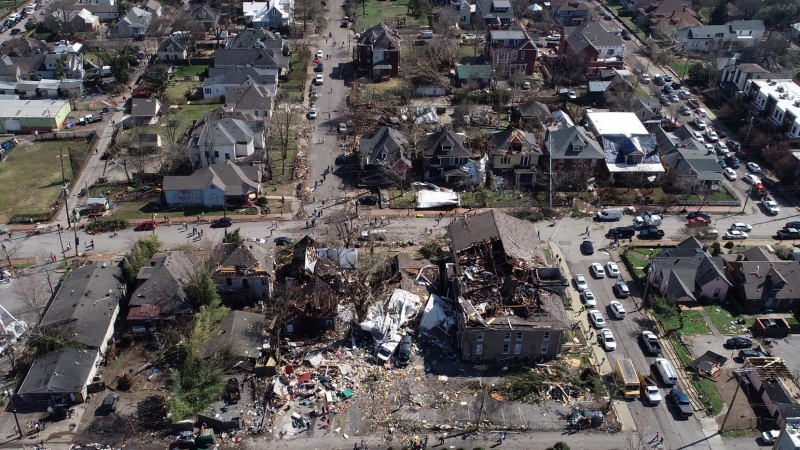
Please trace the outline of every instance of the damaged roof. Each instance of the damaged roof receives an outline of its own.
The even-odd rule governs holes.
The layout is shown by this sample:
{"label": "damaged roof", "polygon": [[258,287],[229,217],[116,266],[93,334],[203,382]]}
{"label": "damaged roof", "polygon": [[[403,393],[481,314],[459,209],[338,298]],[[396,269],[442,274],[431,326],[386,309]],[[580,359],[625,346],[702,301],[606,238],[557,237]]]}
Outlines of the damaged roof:
{"label": "damaged roof", "polygon": [[448,227],[451,238],[451,250],[456,253],[477,243],[500,238],[503,242],[503,246],[506,254],[530,262],[536,259],[544,260],[544,256],[540,248],[535,226],[530,222],[516,218],[500,211],[492,210],[453,222]]}

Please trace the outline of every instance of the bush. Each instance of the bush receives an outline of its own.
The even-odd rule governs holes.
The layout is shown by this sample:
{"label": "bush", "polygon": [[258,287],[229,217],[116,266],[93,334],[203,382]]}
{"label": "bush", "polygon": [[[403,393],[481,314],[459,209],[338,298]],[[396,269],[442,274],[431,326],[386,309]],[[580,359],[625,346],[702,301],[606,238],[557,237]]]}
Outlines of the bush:
{"label": "bush", "polygon": [[775,246],[774,248],[775,254],[779,259],[784,260],[791,260],[792,249],[786,246],[781,245],[779,246]]}
{"label": "bush", "polygon": [[726,243],[725,243],[724,247],[727,249],[731,249],[735,246],[734,242],[730,241]]}
{"label": "bush", "polygon": [[97,233],[108,232],[114,230],[119,230],[127,228],[131,225],[127,220],[111,218],[113,219],[109,219],[99,220],[95,222],[91,222],[87,227],[87,231]]}
{"label": "bush", "polygon": [[130,346],[133,342],[134,341],[134,337],[132,333],[124,333],[121,337],[121,338],[120,342],[121,346],[126,347]]}
{"label": "bush", "polygon": [[257,198],[256,203],[258,205],[267,205],[268,201],[267,198],[262,196],[262,197]]}

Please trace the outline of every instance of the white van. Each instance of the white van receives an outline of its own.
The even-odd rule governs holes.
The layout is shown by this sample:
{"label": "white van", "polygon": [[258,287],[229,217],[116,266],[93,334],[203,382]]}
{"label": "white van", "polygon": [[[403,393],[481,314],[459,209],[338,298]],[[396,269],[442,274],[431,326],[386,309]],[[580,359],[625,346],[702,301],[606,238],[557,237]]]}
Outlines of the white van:
{"label": "white van", "polygon": [[674,386],[678,384],[678,377],[677,372],[673,364],[669,360],[662,358],[656,358],[656,365],[660,375],[664,383],[668,385]]}

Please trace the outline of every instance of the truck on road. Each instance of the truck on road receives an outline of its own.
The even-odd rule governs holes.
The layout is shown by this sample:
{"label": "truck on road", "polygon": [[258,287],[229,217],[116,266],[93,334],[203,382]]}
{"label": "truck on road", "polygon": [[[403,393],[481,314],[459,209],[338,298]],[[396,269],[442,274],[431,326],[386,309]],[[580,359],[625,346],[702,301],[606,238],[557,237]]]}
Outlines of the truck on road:
{"label": "truck on road", "polygon": [[641,335],[645,346],[650,353],[654,355],[659,355],[662,351],[660,344],[655,334],[648,330],[644,330]]}
{"label": "truck on road", "polygon": [[637,373],[631,360],[629,359],[617,359],[615,367],[615,372],[617,376],[618,382],[625,398],[628,399],[634,399],[638,397],[640,393],[640,382]]}
{"label": "truck on road", "polygon": [[659,239],[663,238],[665,234],[664,231],[659,229],[655,227],[648,227],[650,228],[645,228],[641,230],[638,236],[639,239]]}
{"label": "truck on road", "polygon": [[595,219],[598,221],[619,221],[622,217],[623,213],[623,209],[604,209],[604,210],[597,212]]}
{"label": "truck on road", "polygon": [[662,225],[662,217],[656,214],[647,212],[638,216],[633,219],[633,226],[637,228],[645,227],[658,226]]}

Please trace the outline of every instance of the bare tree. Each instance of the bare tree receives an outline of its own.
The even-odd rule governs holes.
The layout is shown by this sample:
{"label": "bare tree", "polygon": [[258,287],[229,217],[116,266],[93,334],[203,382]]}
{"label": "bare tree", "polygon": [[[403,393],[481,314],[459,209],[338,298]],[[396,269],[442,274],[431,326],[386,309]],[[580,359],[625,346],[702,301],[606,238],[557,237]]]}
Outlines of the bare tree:
{"label": "bare tree", "polygon": [[612,111],[629,111],[636,97],[637,92],[638,80],[633,77],[630,82],[625,80],[612,83],[608,90],[604,94],[605,99]]}
{"label": "bare tree", "polygon": [[39,324],[44,316],[44,309],[51,295],[48,289],[47,283],[39,279],[33,274],[23,274],[18,276],[14,283],[13,290],[14,295],[23,305],[23,309],[19,315],[28,321]]}
{"label": "bare tree", "polygon": [[17,238],[16,242],[10,240],[6,243],[0,244],[0,250],[2,251],[2,255],[6,260],[9,267],[12,266],[11,259],[14,256],[18,253],[22,246],[23,240]]}
{"label": "bare tree", "polygon": [[279,94],[278,104],[273,114],[270,130],[270,137],[277,142],[282,158],[281,169],[281,173],[285,175],[285,168],[288,157],[289,148],[296,132],[293,126],[299,119],[302,109],[299,101],[291,97]]}
{"label": "bare tree", "polygon": [[434,19],[432,23],[432,28],[434,32],[445,37],[450,37],[450,35],[453,31],[458,23],[459,17],[458,12],[453,8],[448,5],[440,7],[434,14]]}
{"label": "bare tree", "polygon": [[428,45],[415,46],[410,49],[409,54],[402,67],[407,74],[424,82],[445,88],[449,91],[452,88],[447,75],[458,61],[459,48],[456,40],[438,35],[432,39],[425,41]]}

